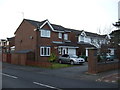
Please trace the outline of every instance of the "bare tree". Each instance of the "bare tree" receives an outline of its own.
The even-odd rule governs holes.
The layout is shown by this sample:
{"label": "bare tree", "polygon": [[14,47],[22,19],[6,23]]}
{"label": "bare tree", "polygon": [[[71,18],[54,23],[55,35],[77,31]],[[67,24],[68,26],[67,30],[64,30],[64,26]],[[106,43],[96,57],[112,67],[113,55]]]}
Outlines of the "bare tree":
{"label": "bare tree", "polygon": [[114,27],[111,23],[110,25],[106,25],[103,27],[100,26],[97,30],[98,34],[103,35],[101,34],[105,35],[103,34],[109,34],[113,31]]}

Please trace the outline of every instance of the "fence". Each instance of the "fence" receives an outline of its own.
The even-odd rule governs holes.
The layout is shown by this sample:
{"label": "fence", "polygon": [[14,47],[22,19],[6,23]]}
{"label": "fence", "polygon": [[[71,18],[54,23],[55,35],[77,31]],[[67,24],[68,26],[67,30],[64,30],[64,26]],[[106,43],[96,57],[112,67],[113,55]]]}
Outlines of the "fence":
{"label": "fence", "polygon": [[43,61],[45,62],[41,61],[42,62],[38,61],[35,61],[35,54],[32,52],[28,52],[30,53],[13,53],[9,54],[11,53],[7,54],[9,53],[4,53],[3,56],[3,62],[6,62],[14,64],[25,65],[37,66],[42,67],[51,67],[52,64],[49,62]]}
{"label": "fence", "polygon": [[5,62],[11,63],[11,54],[7,53],[2,53],[2,61]]}

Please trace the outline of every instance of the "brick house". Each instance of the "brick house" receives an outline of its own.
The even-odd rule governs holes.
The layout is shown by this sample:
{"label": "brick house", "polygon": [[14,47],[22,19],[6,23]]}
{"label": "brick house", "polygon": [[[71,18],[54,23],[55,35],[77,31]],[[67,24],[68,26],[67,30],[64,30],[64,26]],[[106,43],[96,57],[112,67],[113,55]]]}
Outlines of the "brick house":
{"label": "brick house", "polygon": [[59,25],[52,24],[47,20],[45,20],[41,22],[36,21],[32,20],[24,19],[18,28],[15,32],[14,35],[15,33],[15,52],[30,51],[34,52],[35,54],[35,60],[38,61],[47,61],[51,53],[53,53],[57,55],[58,56],[64,54],[76,54],[76,52],[79,47],[76,45],[78,44],[72,43],[70,39],[71,39],[70,34],[72,32],[63,27]]}
{"label": "brick house", "polygon": [[82,30],[82,31],[66,28],[60,25],[52,24],[47,20],[41,21],[42,22],[26,19],[25,18],[17,29],[14,34],[15,34],[15,52],[18,53],[33,52],[35,55],[35,61],[48,61],[48,59],[53,52],[56,56],[57,56],[65,54],[71,54],[84,55],[88,56],[88,48],[101,48],[102,43],[103,44],[106,44],[106,35],[100,35]]}

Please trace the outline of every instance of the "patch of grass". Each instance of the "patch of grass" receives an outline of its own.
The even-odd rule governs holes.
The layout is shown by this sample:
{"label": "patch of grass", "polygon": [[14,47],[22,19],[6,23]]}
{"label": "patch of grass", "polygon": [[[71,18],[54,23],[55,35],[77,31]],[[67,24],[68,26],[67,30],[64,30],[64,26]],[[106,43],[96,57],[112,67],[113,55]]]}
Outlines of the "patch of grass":
{"label": "patch of grass", "polygon": [[39,66],[32,65],[28,65],[28,66],[41,68],[54,69],[64,68],[76,66],[76,65],[65,64],[61,64],[53,62],[52,61],[52,65],[47,67]]}
{"label": "patch of grass", "polygon": [[75,65],[65,64],[53,63],[52,64],[51,68],[53,69],[64,68],[73,66]]}

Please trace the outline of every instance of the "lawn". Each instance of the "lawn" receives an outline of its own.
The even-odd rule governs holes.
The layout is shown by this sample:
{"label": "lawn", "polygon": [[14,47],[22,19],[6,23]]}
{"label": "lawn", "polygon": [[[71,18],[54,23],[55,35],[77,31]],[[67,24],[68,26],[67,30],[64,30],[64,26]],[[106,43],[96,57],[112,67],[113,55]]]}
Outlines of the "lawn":
{"label": "lawn", "polygon": [[65,64],[53,63],[52,62],[52,66],[49,68],[53,69],[64,68],[73,66],[75,65]]}
{"label": "lawn", "polygon": [[45,68],[52,69],[56,69],[69,67],[75,66],[76,65],[65,64],[61,64],[53,62],[52,64],[51,62],[51,66],[45,66],[47,67],[42,66],[30,65],[28,66],[36,67]]}

